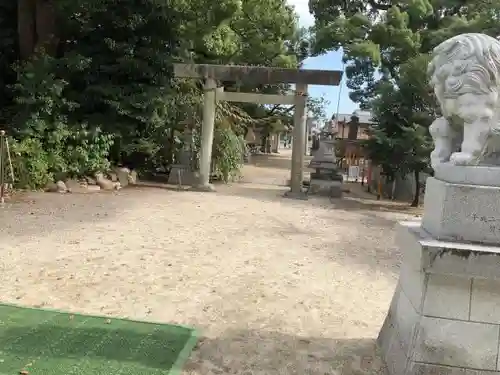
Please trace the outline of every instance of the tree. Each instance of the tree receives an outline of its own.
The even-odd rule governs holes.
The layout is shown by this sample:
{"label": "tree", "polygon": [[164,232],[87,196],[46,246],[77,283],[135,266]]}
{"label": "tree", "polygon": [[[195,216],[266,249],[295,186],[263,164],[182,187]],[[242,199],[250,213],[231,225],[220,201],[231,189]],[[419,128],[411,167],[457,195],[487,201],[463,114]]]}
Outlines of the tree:
{"label": "tree", "polygon": [[0,88],[0,122],[6,121],[7,114],[5,112],[7,107],[11,106],[12,97],[7,86],[15,82],[16,76],[11,66],[18,58],[16,45],[17,46],[18,41],[17,34],[17,25],[16,20],[17,8],[15,2],[11,1],[0,2]]}
{"label": "tree", "polygon": [[[33,23],[27,22],[22,30],[16,28],[15,15],[22,8],[12,0],[10,8],[0,5],[0,33],[2,46],[10,46],[14,55],[7,60],[0,55],[0,68],[11,72],[11,88],[0,93],[0,100],[10,104],[10,98],[15,97],[15,105],[7,122],[12,124],[10,131],[17,139],[16,147],[23,159],[22,163],[38,182],[48,179],[39,176],[72,170],[75,174],[92,172],[96,168],[105,168],[100,162],[110,158],[112,162],[149,170],[166,169],[180,145],[177,135],[188,123],[195,133],[200,133],[202,101],[202,82],[173,78],[172,63],[181,62],[264,65],[297,68],[308,50],[308,44],[302,40],[305,31],[298,28],[296,15],[284,0],[223,0],[215,2],[207,0],[146,0],[139,3],[127,0],[117,9],[113,0],[62,0],[54,2],[57,21],[56,49],[39,45],[26,61],[18,61],[16,71],[9,69],[17,58],[17,45],[26,46],[26,55],[32,52],[33,41],[29,38],[17,41],[17,37],[29,29],[34,32]],[[219,103],[216,125],[225,145],[215,145],[220,160],[224,160],[224,147],[241,147],[236,140],[246,126],[287,118],[284,107]],[[290,89],[289,85],[264,85],[243,87],[242,83],[220,82],[228,89],[280,94]],[[37,11],[38,2],[17,1],[36,6],[18,14],[27,20]],[[219,169],[227,177],[229,163]],[[51,25],[45,25],[43,30],[49,30]]]}
{"label": "tree", "polygon": [[[500,0],[477,1],[473,0],[415,0],[399,2],[391,0],[384,1],[372,0],[367,1],[311,0],[310,5],[316,19],[313,31],[313,49],[316,55],[332,49],[343,48],[346,67],[347,85],[351,90],[350,98],[363,108],[372,110],[375,123],[370,132],[373,138],[366,146],[371,159],[381,165],[384,172],[390,179],[411,172],[417,175],[427,168],[428,154],[430,150],[430,138],[426,130],[437,110],[435,101],[427,86],[426,68],[429,53],[437,44],[454,35],[466,32],[482,32],[495,36],[500,32]],[[413,201],[418,203],[418,190]]]}
{"label": "tree", "polygon": [[438,109],[435,101],[426,84],[426,69],[429,59],[428,55],[423,54],[410,60],[400,67],[400,74],[396,85],[391,82],[382,82],[378,88],[378,96],[370,102],[373,113],[374,124],[369,130],[370,139],[364,143],[373,162],[379,164],[389,181],[393,181],[398,175],[404,177],[409,173],[414,173],[416,183],[413,204],[417,206],[421,188],[419,184],[420,173],[429,170],[429,157],[432,146],[432,141],[427,130],[433,119]]}

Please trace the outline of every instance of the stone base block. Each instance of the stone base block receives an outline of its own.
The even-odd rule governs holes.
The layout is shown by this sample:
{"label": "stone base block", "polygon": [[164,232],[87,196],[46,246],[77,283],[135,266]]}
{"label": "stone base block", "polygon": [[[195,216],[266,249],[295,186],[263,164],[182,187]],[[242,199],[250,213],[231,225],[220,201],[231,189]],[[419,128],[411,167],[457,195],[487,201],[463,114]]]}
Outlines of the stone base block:
{"label": "stone base block", "polygon": [[195,173],[183,166],[172,166],[170,173],[169,172],[168,184],[173,185],[183,185],[190,186],[194,184],[196,180]]}
{"label": "stone base block", "polygon": [[306,193],[304,192],[292,192],[291,190],[286,192],[283,195],[284,198],[286,198],[298,200],[308,200],[308,197]]}
{"label": "stone base block", "polygon": [[214,192],[216,191],[215,187],[211,184],[205,184],[207,185],[199,184],[194,184],[190,189],[191,191],[200,192]]}
{"label": "stone base block", "polygon": [[452,183],[431,177],[427,179],[422,225],[425,230],[438,240],[445,240],[495,244],[500,244],[500,199],[500,186],[468,185]]}
{"label": "stone base block", "polygon": [[390,375],[432,375],[437,374],[458,375],[500,375],[499,347],[500,325],[500,247],[481,246],[468,243],[454,243],[435,240],[420,227],[420,222],[407,222],[400,225],[397,232],[397,241],[404,254],[398,284],[387,316],[378,338],[378,342]]}
{"label": "stone base block", "polygon": [[310,184],[309,193],[314,194],[327,196],[333,198],[342,198],[342,182],[335,180],[327,180],[311,179]]}

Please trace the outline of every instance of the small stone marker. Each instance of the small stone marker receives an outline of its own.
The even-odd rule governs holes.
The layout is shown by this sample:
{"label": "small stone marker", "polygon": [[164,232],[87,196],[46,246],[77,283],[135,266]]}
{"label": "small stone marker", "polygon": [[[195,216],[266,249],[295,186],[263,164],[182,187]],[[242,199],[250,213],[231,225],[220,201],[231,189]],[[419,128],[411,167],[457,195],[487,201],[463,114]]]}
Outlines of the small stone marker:
{"label": "small stone marker", "polygon": [[343,176],[338,173],[338,168],[336,162],[334,140],[321,140],[319,147],[310,163],[309,163],[308,168],[313,168],[317,170],[311,174],[311,178],[309,192],[313,194],[327,195],[331,197],[338,198],[342,197],[342,188]]}

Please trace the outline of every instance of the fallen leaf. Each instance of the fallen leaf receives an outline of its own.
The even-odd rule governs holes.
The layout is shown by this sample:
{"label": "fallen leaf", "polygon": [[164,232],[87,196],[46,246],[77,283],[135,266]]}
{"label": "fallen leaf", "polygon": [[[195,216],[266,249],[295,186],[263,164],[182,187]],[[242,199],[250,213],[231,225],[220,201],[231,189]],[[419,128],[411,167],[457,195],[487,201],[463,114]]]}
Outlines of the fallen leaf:
{"label": "fallen leaf", "polygon": [[29,375],[29,372],[25,370],[22,370],[18,373],[21,375]]}

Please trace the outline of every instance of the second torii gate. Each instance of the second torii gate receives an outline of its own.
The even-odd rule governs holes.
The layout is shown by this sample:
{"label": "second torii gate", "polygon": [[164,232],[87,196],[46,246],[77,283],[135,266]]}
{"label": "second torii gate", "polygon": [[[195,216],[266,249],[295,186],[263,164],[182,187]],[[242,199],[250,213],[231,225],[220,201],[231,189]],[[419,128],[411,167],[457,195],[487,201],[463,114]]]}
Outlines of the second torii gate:
{"label": "second torii gate", "polygon": [[[288,69],[247,66],[190,64],[174,64],[174,76],[180,78],[204,79],[204,97],[203,118],[201,143],[199,181],[192,187],[201,191],[214,191],[214,187],[209,182],[215,120],[216,100],[223,100],[237,102],[250,102],[262,104],[282,104],[295,105],[291,173],[291,190],[285,194],[289,197],[299,198],[304,197],[302,187],[304,164],[304,150],[307,142],[306,135],[306,127],[307,113],[306,106],[308,85],[328,85],[339,86],[342,76],[342,71]],[[223,88],[217,88],[217,81],[227,81],[257,84],[272,84],[283,83],[296,85],[295,95],[278,95],[232,92],[224,92]]]}

